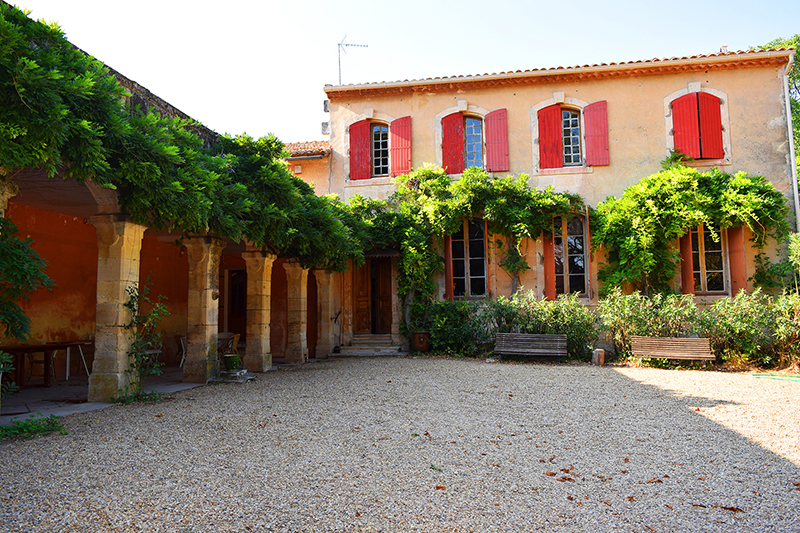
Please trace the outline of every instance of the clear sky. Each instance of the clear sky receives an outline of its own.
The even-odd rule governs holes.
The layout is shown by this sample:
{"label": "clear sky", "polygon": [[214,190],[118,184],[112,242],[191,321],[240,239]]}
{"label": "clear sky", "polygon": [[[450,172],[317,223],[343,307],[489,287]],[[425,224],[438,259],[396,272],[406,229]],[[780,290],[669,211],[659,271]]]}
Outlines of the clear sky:
{"label": "clear sky", "polygon": [[338,85],[338,43],[366,44],[369,48],[349,48],[341,56],[342,84],[475,74],[717,53],[724,44],[733,52],[800,33],[800,10],[795,0],[662,1],[586,0],[557,1],[465,0],[307,0],[138,0],[132,3],[115,0],[8,0],[15,5],[31,11],[32,18],[58,22],[70,41],[218,133],[246,133],[258,137],[272,132],[285,142],[322,140],[321,123],[329,119],[323,108],[324,84]]}

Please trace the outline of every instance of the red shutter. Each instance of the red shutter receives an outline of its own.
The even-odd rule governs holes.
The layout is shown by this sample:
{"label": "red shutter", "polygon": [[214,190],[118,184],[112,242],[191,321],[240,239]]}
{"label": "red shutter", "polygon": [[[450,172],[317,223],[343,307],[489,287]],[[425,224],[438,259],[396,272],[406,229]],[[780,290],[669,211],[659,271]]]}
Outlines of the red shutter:
{"label": "red shutter", "polygon": [[371,175],[370,142],[370,123],[367,119],[353,124],[349,127],[350,143],[350,180],[370,179]]}
{"label": "red shutter", "polygon": [[486,133],[487,170],[495,172],[509,171],[507,109],[499,109],[486,114],[484,121]]}
{"label": "red shutter", "polygon": [[681,273],[681,294],[694,294],[695,281],[694,277],[692,255],[692,246],[691,233],[688,233],[680,238]]}
{"label": "red shutter", "polygon": [[555,268],[554,253],[554,240],[552,234],[547,235],[543,235],[544,276],[544,295],[546,300],[555,300],[556,298]]}
{"label": "red shutter", "polygon": [[674,149],[692,158],[697,159],[701,158],[700,141],[700,134],[698,118],[697,97],[697,93],[690,93],[677,99],[672,102]]}
{"label": "red shutter", "polygon": [[443,136],[443,167],[448,174],[459,174],[463,172],[464,168],[464,130],[463,117],[461,113],[455,113],[446,116],[442,120]]}
{"label": "red shutter", "polygon": [[747,290],[747,280],[745,256],[745,247],[743,227],[738,227],[732,227],[727,229],[727,238],[729,254],[731,285],[731,297],[736,296],[740,290]]}
{"label": "red shutter", "polygon": [[701,92],[697,93],[698,99],[701,157],[709,159],[719,159],[724,157],[724,151],[722,139],[721,106],[720,99],[713,95]]}
{"label": "red shutter", "polygon": [[583,110],[584,116],[586,151],[586,163],[590,166],[598,166],[609,165],[609,145],[608,134],[607,101],[599,101],[588,105]]}
{"label": "red shutter", "polygon": [[561,168],[563,165],[563,152],[561,128],[561,109],[560,105],[554,105],[538,110],[539,137],[540,168],[544,169],[549,168]]}
{"label": "red shutter", "polygon": [[450,235],[444,236],[445,285],[445,299],[452,302],[454,298],[453,277],[452,256],[452,239]]}
{"label": "red shutter", "polygon": [[390,122],[391,169],[391,176],[393,177],[405,174],[411,172],[411,116],[405,116]]}

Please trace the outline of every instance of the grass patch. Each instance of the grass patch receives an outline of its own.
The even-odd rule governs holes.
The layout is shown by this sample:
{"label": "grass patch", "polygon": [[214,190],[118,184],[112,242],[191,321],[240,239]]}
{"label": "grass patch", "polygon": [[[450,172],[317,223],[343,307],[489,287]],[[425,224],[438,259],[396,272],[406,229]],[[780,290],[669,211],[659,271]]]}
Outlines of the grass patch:
{"label": "grass patch", "polygon": [[22,440],[34,438],[35,436],[49,434],[55,432],[65,436],[68,432],[62,427],[59,421],[59,417],[52,415],[48,417],[42,417],[40,412],[35,415],[31,414],[28,419],[22,420],[13,419],[10,425],[0,426],[0,439],[17,439]]}

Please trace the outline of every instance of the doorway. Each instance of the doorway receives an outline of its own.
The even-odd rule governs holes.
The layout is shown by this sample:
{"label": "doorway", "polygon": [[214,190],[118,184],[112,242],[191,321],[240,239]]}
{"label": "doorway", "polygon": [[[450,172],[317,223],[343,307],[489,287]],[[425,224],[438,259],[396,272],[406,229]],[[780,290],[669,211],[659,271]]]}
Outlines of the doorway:
{"label": "doorway", "polygon": [[354,334],[390,334],[392,321],[392,300],[391,257],[374,257],[366,259],[364,265],[354,270],[354,291],[355,315]]}

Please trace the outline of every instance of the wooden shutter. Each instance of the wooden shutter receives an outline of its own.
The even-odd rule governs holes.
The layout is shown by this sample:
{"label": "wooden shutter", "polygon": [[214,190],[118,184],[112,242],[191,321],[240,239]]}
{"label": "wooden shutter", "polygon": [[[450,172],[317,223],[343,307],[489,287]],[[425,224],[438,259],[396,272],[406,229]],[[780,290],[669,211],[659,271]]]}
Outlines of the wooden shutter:
{"label": "wooden shutter", "polygon": [[697,93],[690,93],[677,99],[672,102],[674,149],[692,158],[697,159],[701,158],[700,141],[700,132],[698,118]]}
{"label": "wooden shutter", "polygon": [[747,280],[745,256],[745,247],[743,227],[742,226],[727,228],[727,238],[729,257],[731,288],[731,297],[736,296],[740,290],[747,290]]}
{"label": "wooden shutter", "polygon": [[454,298],[453,277],[452,252],[452,239],[450,235],[444,236],[444,250],[445,272],[445,299],[452,302]]}
{"label": "wooden shutter", "polygon": [[583,110],[584,118],[586,149],[586,163],[590,166],[598,166],[609,165],[609,143],[608,136],[607,101],[599,101],[588,105]]}
{"label": "wooden shutter", "polygon": [[543,239],[544,274],[544,295],[546,300],[556,300],[556,294],[555,265],[554,256],[554,240],[552,234],[545,234],[542,239]]}
{"label": "wooden shutter", "polygon": [[699,121],[699,131],[701,150],[701,157],[709,159],[719,159],[724,157],[724,151],[722,137],[722,132],[720,99],[713,95],[701,92],[697,94],[698,99]]}
{"label": "wooden shutter", "polygon": [[391,176],[393,177],[405,174],[411,172],[411,116],[406,116],[395,120],[390,123],[391,170]]}
{"label": "wooden shutter", "polygon": [[367,119],[353,124],[349,127],[350,145],[350,180],[368,179],[371,177],[370,140],[370,123]]}
{"label": "wooden shutter", "polygon": [[443,167],[448,174],[459,174],[463,172],[464,168],[464,130],[463,117],[461,113],[455,113],[446,116],[442,119],[443,137]]}
{"label": "wooden shutter", "polygon": [[509,170],[507,111],[507,109],[499,109],[486,114],[484,121],[486,133],[487,170],[492,171],[501,172]]}
{"label": "wooden shutter", "polygon": [[691,233],[688,233],[680,238],[681,273],[681,294],[695,294],[695,285],[692,255],[692,246]]}
{"label": "wooden shutter", "polygon": [[554,105],[538,110],[540,168],[544,169],[549,168],[561,168],[563,165],[563,152],[561,128],[561,109],[560,105]]}

